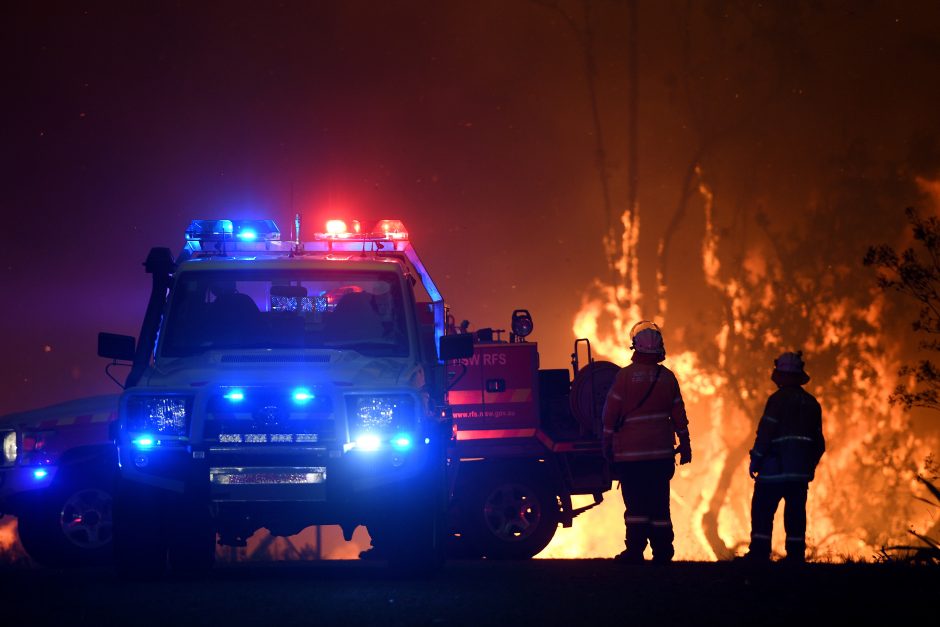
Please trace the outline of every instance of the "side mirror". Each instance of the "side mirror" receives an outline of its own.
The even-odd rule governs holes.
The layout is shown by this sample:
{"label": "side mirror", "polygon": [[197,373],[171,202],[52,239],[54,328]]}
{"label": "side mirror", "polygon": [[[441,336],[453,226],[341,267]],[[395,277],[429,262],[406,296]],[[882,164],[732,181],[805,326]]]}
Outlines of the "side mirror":
{"label": "side mirror", "polygon": [[98,335],[98,356],[118,361],[133,362],[136,350],[136,342],[134,337],[130,336],[101,332]]}
{"label": "side mirror", "polygon": [[472,334],[455,334],[442,336],[439,345],[439,356],[442,361],[448,361],[456,359],[467,358],[473,355],[474,350]]}

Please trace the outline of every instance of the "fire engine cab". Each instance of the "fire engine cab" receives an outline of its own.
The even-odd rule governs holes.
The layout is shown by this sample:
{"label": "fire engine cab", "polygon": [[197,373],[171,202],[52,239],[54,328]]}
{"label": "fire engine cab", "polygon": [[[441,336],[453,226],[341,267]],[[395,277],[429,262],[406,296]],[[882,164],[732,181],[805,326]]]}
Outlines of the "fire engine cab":
{"label": "fire engine cab", "polygon": [[187,229],[184,251],[174,260],[167,249],[152,249],[145,265],[154,283],[139,339],[106,334],[99,336],[100,355],[133,362],[120,403],[116,437],[119,467],[114,506],[114,552],[117,568],[126,572],[197,571],[211,566],[216,544],[240,546],[261,526],[275,535],[292,535],[313,524],[339,524],[348,540],[361,524],[387,544],[387,559],[396,570],[431,570],[443,561],[448,497],[446,450],[453,432],[443,410],[444,370],[441,360],[469,356],[473,346],[459,338],[444,338],[445,304],[399,221],[382,220],[369,231],[334,220],[311,241],[301,242],[298,216],[292,241],[283,241],[274,221],[197,220]]}
{"label": "fire engine cab", "polygon": [[4,443],[0,463],[0,515],[11,514],[16,515],[18,533],[21,543],[32,559],[49,566],[71,566],[106,563],[111,557],[112,517],[112,486],[116,461],[113,443],[108,439],[108,427],[116,417],[118,395],[103,395],[72,400],[46,407],[7,415],[0,419],[0,439]]}

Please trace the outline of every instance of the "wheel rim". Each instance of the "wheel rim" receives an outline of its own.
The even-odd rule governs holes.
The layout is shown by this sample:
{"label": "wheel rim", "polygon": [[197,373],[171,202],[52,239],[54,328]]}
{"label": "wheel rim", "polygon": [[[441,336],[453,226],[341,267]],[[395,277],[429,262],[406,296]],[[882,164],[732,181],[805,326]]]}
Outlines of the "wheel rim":
{"label": "wheel rim", "polygon": [[99,549],[109,544],[112,538],[112,496],[103,490],[95,489],[88,489],[75,492],[64,502],[60,517],[60,527],[67,540],[80,549],[89,550]]}
{"label": "wheel rim", "polygon": [[490,532],[500,540],[507,542],[521,542],[532,536],[538,528],[542,517],[541,505],[535,492],[524,484],[503,484],[492,490],[485,501],[483,515],[485,523]]}

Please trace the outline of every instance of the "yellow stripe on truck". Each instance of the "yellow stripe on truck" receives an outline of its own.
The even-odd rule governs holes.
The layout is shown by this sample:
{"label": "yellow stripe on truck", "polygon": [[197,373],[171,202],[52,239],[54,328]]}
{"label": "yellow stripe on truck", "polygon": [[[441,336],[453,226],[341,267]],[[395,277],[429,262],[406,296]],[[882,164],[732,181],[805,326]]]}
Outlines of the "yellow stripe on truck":
{"label": "yellow stripe on truck", "polygon": [[457,435],[457,440],[499,439],[500,438],[510,438],[533,437],[537,433],[535,428],[528,429],[491,429],[469,430],[458,430]]}

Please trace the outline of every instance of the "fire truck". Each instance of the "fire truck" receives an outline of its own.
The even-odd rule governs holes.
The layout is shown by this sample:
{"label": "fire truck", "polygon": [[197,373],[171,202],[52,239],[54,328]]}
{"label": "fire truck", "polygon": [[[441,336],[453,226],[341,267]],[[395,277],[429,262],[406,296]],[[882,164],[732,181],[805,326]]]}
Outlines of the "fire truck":
{"label": "fire truck", "polygon": [[[121,397],[86,400],[86,412],[94,406],[97,448],[85,465],[62,465],[78,443],[61,424],[28,429],[22,417],[4,437],[4,476],[0,504],[15,503],[24,544],[32,556],[47,563],[80,562],[78,549],[62,560],[60,550],[79,535],[68,530],[97,527],[96,543],[112,542],[116,567],[129,575],[203,571],[211,566],[216,544],[242,546],[262,526],[273,535],[290,536],[311,525],[338,524],[348,541],[362,524],[394,570],[429,573],[448,555],[528,559],[550,542],[559,524],[570,526],[575,516],[600,502],[611,481],[599,447],[600,409],[618,366],[592,358],[587,340],[575,342],[572,369],[540,369],[537,344],[527,339],[534,326],[527,310],[513,311],[509,331],[487,328],[470,333],[465,322],[459,329],[400,220],[381,220],[371,230],[333,220],[309,241],[301,241],[299,216],[287,241],[272,220],[195,220],[186,231],[183,250],[175,259],[167,248],[153,248],[144,264],[153,286],[138,338],[99,333],[99,355],[130,367]],[[71,509],[62,505],[79,493],[97,506]],[[57,407],[57,420],[78,420],[80,408]],[[32,528],[42,528],[42,542],[28,541]],[[590,495],[588,504],[575,508],[574,495]],[[588,352],[586,366],[579,367],[580,342]]]}
{"label": "fire truck", "polygon": [[108,427],[117,417],[118,395],[103,395],[70,401],[39,409],[7,415],[0,419],[0,439],[3,443],[3,453],[0,462],[0,513],[17,515],[19,538],[24,548],[34,560],[52,566],[101,564],[110,560],[112,525],[112,489],[116,459],[114,446],[108,437]]}
{"label": "fire truck", "polygon": [[[507,341],[501,340],[505,330],[486,328],[474,332],[474,354],[449,364],[447,401],[456,431],[450,458],[455,471],[451,518],[452,538],[457,554],[502,559],[530,558],[543,550],[553,538],[559,524],[570,528],[575,517],[600,503],[611,484],[609,471],[600,449],[601,413],[606,395],[619,368],[610,362],[593,360],[588,339],[577,340],[571,358],[573,379],[568,369],[541,369],[537,344],[525,340],[535,327],[528,310],[517,310],[512,313]],[[575,508],[572,495],[591,496],[586,504]],[[578,348],[583,342],[588,363],[581,369]]]}

